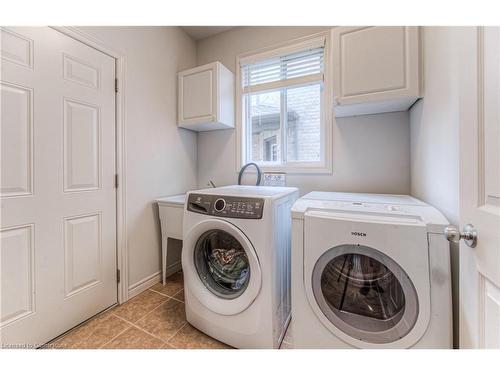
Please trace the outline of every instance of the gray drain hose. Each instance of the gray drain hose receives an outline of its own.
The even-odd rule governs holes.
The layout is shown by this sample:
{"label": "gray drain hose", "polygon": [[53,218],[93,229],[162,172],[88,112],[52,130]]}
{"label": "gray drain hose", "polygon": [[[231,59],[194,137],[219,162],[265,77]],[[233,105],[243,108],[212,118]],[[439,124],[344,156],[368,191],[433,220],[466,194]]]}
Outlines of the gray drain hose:
{"label": "gray drain hose", "polygon": [[252,163],[248,163],[242,167],[239,173],[238,178],[238,185],[241,185],[241,181],[243,173],[247,167],[251,166],[251,165],[255,166],[255,167],[257,171],[257,177],[256,186],[258,186],[260,185],[261,177],[261,171],[259,167],[256,163],[250,162]]}

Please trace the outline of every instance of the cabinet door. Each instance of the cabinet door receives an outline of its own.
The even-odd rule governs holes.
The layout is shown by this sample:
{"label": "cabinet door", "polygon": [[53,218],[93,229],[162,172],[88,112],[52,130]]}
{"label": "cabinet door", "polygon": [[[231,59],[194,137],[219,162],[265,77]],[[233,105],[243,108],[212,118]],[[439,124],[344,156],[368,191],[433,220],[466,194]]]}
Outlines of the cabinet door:
{"label": "cabinet door", "polygon": [[186,125],[211,122],[216,121],[217,97],[217,90],[216,86],[217,78],[217,70],[213,65],[205,66],[201,69],[196,68],[184,72],[179,75],[179,125]]}
{"label": "cabinet door", "polygon": [[392,100],[404,97],[418,97],[420,88],[419,79],[419,54],[418,27],[378,27],[338,27],[333,29],[332,34],[333,46],[334,94],[336,104],[341,106],[351,104]]}

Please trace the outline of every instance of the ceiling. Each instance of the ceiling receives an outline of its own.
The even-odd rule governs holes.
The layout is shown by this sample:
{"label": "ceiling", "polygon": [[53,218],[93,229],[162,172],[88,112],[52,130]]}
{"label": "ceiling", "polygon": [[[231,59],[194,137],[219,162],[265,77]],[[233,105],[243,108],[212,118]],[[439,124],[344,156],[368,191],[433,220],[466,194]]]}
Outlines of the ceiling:
{"label": "ceiling", "polygon": [[234,26],[181,26],[181,28],[195,40],[203,39],[208,37],[234,28]]}

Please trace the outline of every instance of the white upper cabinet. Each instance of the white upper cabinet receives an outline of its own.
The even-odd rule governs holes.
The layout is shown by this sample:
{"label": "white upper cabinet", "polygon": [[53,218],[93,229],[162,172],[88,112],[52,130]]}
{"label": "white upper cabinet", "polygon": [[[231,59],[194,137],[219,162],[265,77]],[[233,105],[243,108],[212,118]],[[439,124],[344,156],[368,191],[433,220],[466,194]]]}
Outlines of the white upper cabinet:
{"label": "white upper cabinet", "polygon": [[184,128],[196,131],[204,131],[220,129],[234,128],[234,74],[225,67],[219,62],[215,62],[187,70],[178,73],[178,126]]}
{"label": "white upper cabinet", "polygon": [[418,27],[389,27],[378,26],[374,27],[337,27],[332,30],[332,48],[334,79],[334,96],[335,112],[337,117],[407,110],[421,95],[419,43],[419,32]]}

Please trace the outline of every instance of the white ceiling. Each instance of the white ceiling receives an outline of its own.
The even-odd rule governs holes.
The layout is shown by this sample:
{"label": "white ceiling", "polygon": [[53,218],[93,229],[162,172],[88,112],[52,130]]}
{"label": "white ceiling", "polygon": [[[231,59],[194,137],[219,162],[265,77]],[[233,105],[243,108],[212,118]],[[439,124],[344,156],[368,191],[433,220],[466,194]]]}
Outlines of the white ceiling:
{"label": "white ceiling", "polygon": [[208,37],[234,28],[234,26],[181,26],[181,28],[195,40],[203,39]]}

